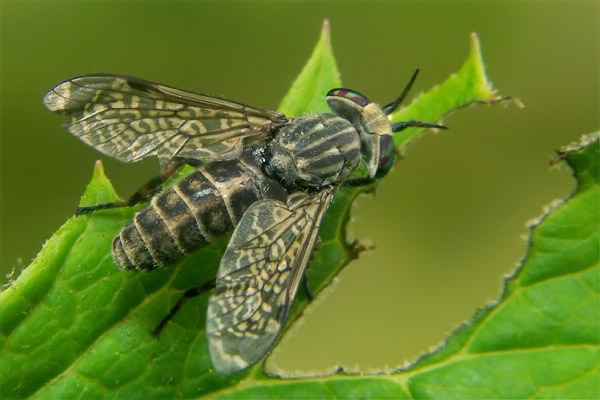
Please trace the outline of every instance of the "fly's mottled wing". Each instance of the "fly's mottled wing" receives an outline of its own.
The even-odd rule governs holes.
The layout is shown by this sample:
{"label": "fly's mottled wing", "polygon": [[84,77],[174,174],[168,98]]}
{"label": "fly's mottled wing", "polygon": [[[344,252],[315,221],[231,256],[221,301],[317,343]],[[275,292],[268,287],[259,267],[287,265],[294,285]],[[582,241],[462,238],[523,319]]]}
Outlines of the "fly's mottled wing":
{"label": "fly's mottled wing", "polygon": [[265,200],[255,203],[245,212],[233,234],[219,267],[216,289],[209,301],[207,316],[207,331],[212,362],[218,372],[228,374],[243,370],[258,361],[270,349],[281,332],[290,311],[298,286],[315,244],[322,218],[331,201],[333,189],[327,189],[315,195],[297,193],[291,194],[286,204],[275,200]]}
{"label": "fly's mottled wing", "polygon": [[157,155],[163,168],[175,156],[184,158],[217,161],[233,159],[239,156],[245,144],[270,137],[278,128],[288,121],[284,114],[252,107],[232,101],[182,90],[132,77],[113,75],[88,75],[71,79],[60,84],[45,95],[44,104],[52,111],[67,115],[69,119],[66,128],[73,134],[92,147],[105,154],[126,162],[133,162],[152,155]]}

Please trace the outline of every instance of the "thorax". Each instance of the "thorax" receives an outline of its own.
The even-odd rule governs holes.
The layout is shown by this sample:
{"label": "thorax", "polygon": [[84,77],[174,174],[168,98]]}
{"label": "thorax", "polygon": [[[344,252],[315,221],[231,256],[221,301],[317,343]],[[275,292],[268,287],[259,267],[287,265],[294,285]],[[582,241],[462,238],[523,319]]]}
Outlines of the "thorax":
{"label": "thorax", "polygon": [[266,162],[265,169],[270,175],[289,186],[298,186],[312,188],[318,188],[340,182],[346,179],[359,162],[361,158],[359,135],[355,128],[348,120],[333,114],[326,113],[318,115],[301,117],[293,120],[286,126],[282,127],[268,147],[269,157]]}

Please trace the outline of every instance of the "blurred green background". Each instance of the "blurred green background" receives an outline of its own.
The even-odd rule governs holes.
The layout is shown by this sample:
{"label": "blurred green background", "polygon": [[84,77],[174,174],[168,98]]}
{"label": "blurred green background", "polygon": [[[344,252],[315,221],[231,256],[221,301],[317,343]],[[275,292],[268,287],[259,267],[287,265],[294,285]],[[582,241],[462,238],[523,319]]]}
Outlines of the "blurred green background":
{"label": "blurred green background", "polygon": [[[599,3],[595,1],[533,2],[141,2],[1,1],[1,193],[0,268],[3,274],[28,264],[48,237],[73,213],[99,155],[61,129],[64,119],[45,110],[40,99],[53,85],[76,75],[97,72],[126,74],[275,109],[315,45],[323,18],[331,20],[333,46],[345,86],[360,90],[376,102],[387,103],[398,95],[415,67],[422,68],[413,95],[440,82],[459,68],[467,55],[469,32],[479,33],[488,75],[500,94],[521,97],[527,108],[520,110],[513,106],[475,107],[450,115],[444,122],[452,129],[437,135],[429,133],[410,145],[406,156],[381,184],[376,196],[365,196],[356,203],[350,228],[351,237],[367,239],[377,247],[344,270],[337,282],[307,310],[302,324],[297,324],[275,351],[271,366],[305,372],[329,369],[336,365],[366,371],[398,367],[436,345],[478,308],[501,296],[503,277],[511,272],[526,250],[526,222],[538,216],[552,200],[565,197],[573,190],[573,181],[566,168],[549,168],[555,149],[599,128]],[[118,191],[126,197],[159,170],[154,159],[129,166],[103,157],[106,170]]]}

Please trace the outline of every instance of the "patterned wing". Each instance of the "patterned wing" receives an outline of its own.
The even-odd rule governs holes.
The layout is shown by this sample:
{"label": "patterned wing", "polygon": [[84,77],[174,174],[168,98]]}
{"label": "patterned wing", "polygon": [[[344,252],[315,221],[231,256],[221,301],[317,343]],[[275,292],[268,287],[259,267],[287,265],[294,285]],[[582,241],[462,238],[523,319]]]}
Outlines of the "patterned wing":
{"label": "patterned wing", "polygon": [[217,278],[217,286],[209,301],[207,316],[207,331],[212,362],[219,373],[230,374],[244,369],[255,363],[268,352],[281,332],[290,311],[298,286],[315,244],[322,218],[332,199],[332,189],[326,189],[315,195],[297,193],[291,194],[286,204],[275,200],[264,200],[253,204],[244,214],[235,230],[221,262]]}
{"label": "patterned wing", "polygon": [[45,106],[52,111],[67,115],[69,119],[66,128],[85,143],[105,154],[126,162],[134,162],[151,155],[157,155],[163,168],[174,156],[203,160],[225,160],[237,158],[246,143],[267,138],[279,127],[288,121],[284,114],[252,107],[236,102],[182,90],[132,77],[112,75],[89,75],[71,79],[60,84],[47,93],[44,99]]}

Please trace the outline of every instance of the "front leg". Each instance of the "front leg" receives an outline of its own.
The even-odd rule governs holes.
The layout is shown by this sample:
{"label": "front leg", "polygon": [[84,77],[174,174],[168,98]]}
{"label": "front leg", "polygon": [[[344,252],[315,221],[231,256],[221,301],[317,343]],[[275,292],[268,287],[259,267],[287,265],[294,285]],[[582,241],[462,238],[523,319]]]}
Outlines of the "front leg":
{"label": "front leg", "polygon": [[367,177],[360,177],[356,178],[349,179],[343,184],[346,186],[353,187],[357,187],[369,185],[374,183],[376,180],[375,178]]}

